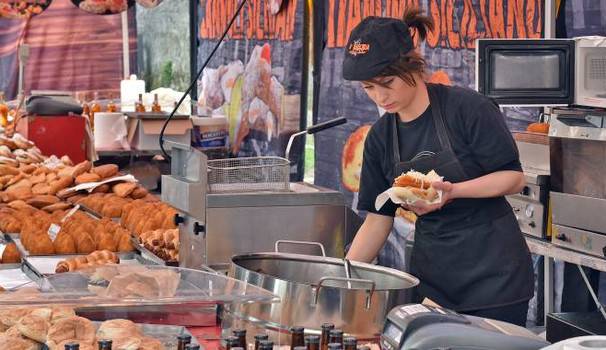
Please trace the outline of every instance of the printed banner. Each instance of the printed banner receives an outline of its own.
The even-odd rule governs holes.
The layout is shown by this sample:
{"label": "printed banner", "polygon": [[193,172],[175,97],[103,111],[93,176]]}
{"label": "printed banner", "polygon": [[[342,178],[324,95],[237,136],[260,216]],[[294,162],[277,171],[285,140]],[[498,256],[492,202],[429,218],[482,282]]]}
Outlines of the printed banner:
{"label": "printed banner", "polygon": [[[17,51],[20,44],[28,44],[29,53],[26,63],[24,75],[24,88],[27,94],[33,90],[51,90],[91,92],[87,98],[93,98],[93,91],[98,91],[101,98],[119,96],[120,82],[123,78],[122,57],[122,28],[120,15],[101,16],[85,12],[74,6],[70,0],[54,0],[43,13],[27,19],[0,19],[0,90],[5,91],[9,99],[17,95],[18,66]],[[136,55],[137,43],[134,11],[129,11],[129,30],[130,68],[132,72],[137,72]]]}
{"label": "printed banner", "polygon": [[[279,1],[275,0],[249,0],[229,32],[227,38],[209,64],[198,84],[199,103],[211,109],[213,113],[226,116],[229,122],[230,148],[232,154],[238,156],[253,156],[270,155],[283,156],[289,136],[300,128],[300,121],[303,62],[304,0]],[[240,2],[235,0],[201,0],[199,8],[199,29],[198,68],[204,63],[233,16]]]}

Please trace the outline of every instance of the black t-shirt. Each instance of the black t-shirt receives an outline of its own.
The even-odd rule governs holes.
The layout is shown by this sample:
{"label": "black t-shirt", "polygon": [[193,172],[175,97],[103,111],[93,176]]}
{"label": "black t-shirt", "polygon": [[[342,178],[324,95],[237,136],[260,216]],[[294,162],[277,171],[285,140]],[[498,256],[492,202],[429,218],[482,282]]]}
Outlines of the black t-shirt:
{"label": "black t-shirt", "polygon": [[[475,91],[463,88],[435,85],[439,98],[443,116],[452,144],[453,150],[468,175],[473,179],[496,171],[507,170],[522,171],[518,151],[512,136],[497,105],[491,100]],[[373,125],[366,138],[364,151],[360,185],[358,209],[387,216],[394,216],[397,206],[389,201],[378,212],[375,208],[375,200],[378,195],[392,186],[394,179],[390,176],[394,167],[393,134],[390,118],[397,118],[401,161],[407,161],[428,152],[438,153],[441,149],[432,117],[431,105],[421,116],[410,122],[402,122],[397,115],[386,113]]]}

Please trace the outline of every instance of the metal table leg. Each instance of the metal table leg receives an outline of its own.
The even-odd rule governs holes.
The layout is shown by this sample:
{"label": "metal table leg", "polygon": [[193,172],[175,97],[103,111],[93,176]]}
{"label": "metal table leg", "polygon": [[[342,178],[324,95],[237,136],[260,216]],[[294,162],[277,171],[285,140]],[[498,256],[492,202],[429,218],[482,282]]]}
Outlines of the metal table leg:
{"label": "metal table leg", "polygon": [[546,325],[546,321],[547,314],[554,312],[554,259],[545,255],[544,262],[544,320]]}

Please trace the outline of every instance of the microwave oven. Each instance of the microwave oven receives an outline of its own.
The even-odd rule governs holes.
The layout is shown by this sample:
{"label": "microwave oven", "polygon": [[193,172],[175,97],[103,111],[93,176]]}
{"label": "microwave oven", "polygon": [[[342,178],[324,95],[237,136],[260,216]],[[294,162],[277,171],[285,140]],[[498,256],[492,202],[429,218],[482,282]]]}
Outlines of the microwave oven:
{"label": "microwave oven", "polygon": [[562,106],[573,105],[606,108],[606,37],[580,37],[571,39],[478,39],[476,46],[476,90],[492,98],[502,105],[529,106]]}

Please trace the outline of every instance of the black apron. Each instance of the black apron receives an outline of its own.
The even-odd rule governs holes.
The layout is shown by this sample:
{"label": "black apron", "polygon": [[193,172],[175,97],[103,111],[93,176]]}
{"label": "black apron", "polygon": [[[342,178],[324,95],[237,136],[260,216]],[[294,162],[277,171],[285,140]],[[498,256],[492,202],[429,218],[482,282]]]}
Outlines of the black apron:
{"label": "black apron", "polygon": [[[412,250],[410,272],[422,281],[416,289],[417,297],[421,300],[426,297],[443,306],[458,311],[476,310],[507,305],[529,300],[533,294],[534,279],[530,254],[512,210],[504,197],[481,199],[457,199],[437,211],[419,217],[416,224],[414,246]],[[441,148],[440,152],[419,157],[403,162],[400,156],[397,113],[392,119],[394,162],[392,179],[411,169],[425,173],[433,169],[448,182],[456,183],[478,177],[483,174],[467,174],[453,150],[449,133],[444,120],[436,86],[427,85],[433,120]]]}

